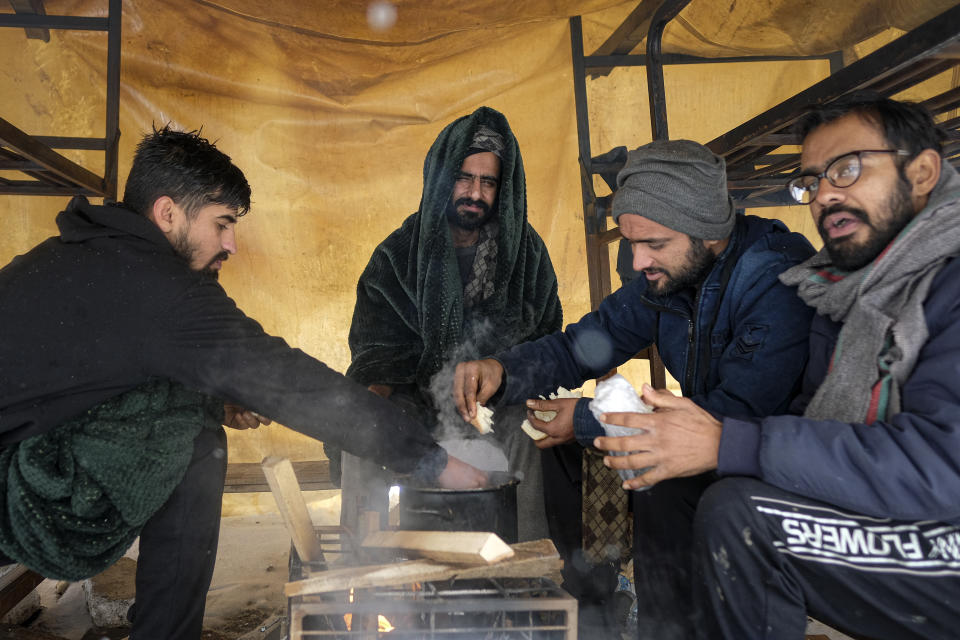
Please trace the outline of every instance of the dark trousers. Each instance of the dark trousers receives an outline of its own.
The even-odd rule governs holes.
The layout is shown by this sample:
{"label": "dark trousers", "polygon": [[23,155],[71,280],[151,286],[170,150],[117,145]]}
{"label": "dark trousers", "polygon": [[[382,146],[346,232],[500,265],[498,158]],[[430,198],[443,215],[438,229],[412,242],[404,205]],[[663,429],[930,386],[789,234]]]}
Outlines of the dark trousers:
{"label": "dark trousers", "polygon": [[[699,498],[716,476],[709,473],[700,476],[665,481],[646,491],[632,493],[634,539],[632,552],[638,612],[638,631],[640,639],[669,640],[693,637],[697,617],[693,613],[691,577],[692,567],[692,522]],[[576,442],[544,450],[542,459],[545,498],[550,535],[564,561],[563,587],[578,600],[582,628],[591,630],[591,639],[601,627],[609,635],[619,632],[613,603],[618,567],[613,564],[593,564],[584,557],[582,550],[582,447]]]}
{"label": "dark trousers", "polygon": [[550,536],[564,562],[562,573],[564,589],[578,600],[579,627],[590,635],[579,634],[586,638],[611,638],[618,630],[613,615],[613,597],[617,584],[618,567],[611,563],[594,564],[587,560],[582,551],[582,447],[576,442],[541,450],[541,459],[547,522]]}
{"label": "dark trousers", "polygon": [[149,519],[141,532],[136,577],[136,602],[127,614],[132,623],[131,640],[198,640],[201,636],[206,596],[212,578],[218,545],[222,497],[227,461],[227,444],[224,429],[213,430],[204,430],[194,441],[194,454],[184,478],[161,509]]}
{"label": "dark trousers", "polygon": [[868,517],[792,494],[750,478],[727,478],[716,483],[704,494],[695,522],[696,598],[703,603],[708,616],[702,628],[705,639],[803,640],[807,614],[854,637],[876,639],[956,639],[960,633],[960,526],[933,522],[901,522]]}
{"label": "dark trousers", "polygon": [[647,490],[633,492],[632,501],[634,519],[633,564],[638,616],[637,621],[639,638],[654,640],[679,640],[693,637],[700,617],[693,604],[692,569],[693,522],[698,503],[705,489],[717,479],[713,472],[697,476],[664,481]]}

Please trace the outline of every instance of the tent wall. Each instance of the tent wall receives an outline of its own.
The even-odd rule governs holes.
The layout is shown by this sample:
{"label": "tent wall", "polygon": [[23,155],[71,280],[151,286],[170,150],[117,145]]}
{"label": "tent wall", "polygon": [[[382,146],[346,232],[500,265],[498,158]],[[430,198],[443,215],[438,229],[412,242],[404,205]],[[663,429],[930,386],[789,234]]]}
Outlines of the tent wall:
{"label": "tent wall", "polygon": [[[365,23],[363,2],[286,3],[128,0],[124,3],[121,100],[120,193],[137,140],[149,127],[169,122],[186,129],[201,129],[244,170],[253,188],[253,210],[239,225],[240,253],[227,263],[221,282],[242,308],[270,331],[343,372],[349,363],[347,339],[357,279],[374,247],[419,205],[424,153],[445,124],[485,103],[505,113],[520,143],[528,179],[529,220],[544,238],[557,271],[567,323],[589,311],[567,16],[585,13],[585,24],[612,28],[636,2],[531,2],[507,12],[506,3],[478,2],[469,10],[454,2],[423,3],[401,2],[398,26],[388,33],[373,32]],[[27,39],[21,29],[0,29],[2,117],[35,135],[102,136],[106,36],[54,30],[49,43]],[[827,75],[825,60],[669,67],[665,76],[671,135],[705,142]],[[619,69],[589,86],[594,151],[598,153],[617,145],[637,146],[651,140],[643,69]],[[0,196],[0,265],[56,232],[53,220],[67,198]],[[231,461],[258,461],[267,454],[303,459],[322,457],[319,445],[286,429],[277,426],[230,434]],[[48,2],[48,14],[104,15],[104,1]],[[758,214],[777,217],[813,237],[804,208],[764,209]],[[91,161],[80,151],[63,153],[81,163]]]}

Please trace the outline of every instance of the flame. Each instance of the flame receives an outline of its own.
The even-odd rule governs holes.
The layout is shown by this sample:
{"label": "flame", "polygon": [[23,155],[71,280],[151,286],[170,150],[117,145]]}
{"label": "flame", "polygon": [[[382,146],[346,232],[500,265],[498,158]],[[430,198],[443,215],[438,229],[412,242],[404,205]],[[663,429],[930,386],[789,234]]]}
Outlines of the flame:
{"label": "flame", "polygon": [[378,614],[378,631],[383,632],[389,632],[394,630],[394,627],[386,617]]}
{"label": "flame", "polygon": [[[378,632],[384,632],[384,633],[393,631],[395,628],[391,623],[388,618],[382,615],[378,615]],[[343,616],[348,632],[352,630],[352,614],[348,613]]]}

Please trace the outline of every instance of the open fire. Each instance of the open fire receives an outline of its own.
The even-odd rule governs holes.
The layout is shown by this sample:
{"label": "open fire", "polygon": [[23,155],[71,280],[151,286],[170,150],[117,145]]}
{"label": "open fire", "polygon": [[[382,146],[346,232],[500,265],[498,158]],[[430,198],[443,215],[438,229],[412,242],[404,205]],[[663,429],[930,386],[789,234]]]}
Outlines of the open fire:
{"label": "open fire", "polygon": [[[492,577],[463,580],[456,579],[408,584],[403,586],[362,588],[312,595],[301,595],[288,598],[289,640],[347,639],[352,638],[372,639],[485,640],[577,640],[577,602],[549,579],[541,577],[501,578]],[[304,571],[295,550],[291,549],[290,580],[302,579]],[[338,560],[338,566],[348,566],[355,561],[351,552]],[[314,574],[327,568],[314,563],[309,570]]]}

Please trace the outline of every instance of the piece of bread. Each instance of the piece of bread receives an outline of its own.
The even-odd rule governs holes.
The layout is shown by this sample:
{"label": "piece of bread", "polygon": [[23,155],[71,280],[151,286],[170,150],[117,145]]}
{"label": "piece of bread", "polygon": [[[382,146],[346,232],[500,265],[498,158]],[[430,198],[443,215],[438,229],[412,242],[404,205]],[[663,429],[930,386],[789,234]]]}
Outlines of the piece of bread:
{"label": "piece of bread", "polygon": [[493,433],[492,420],[493,410],[479,403],[476,404],[477,414],[470,422],[481,434]]}
{"label": "piece of bread", "polygon": [[546,438],[549,435],[534,428],[529,421],[530,420],[525,419],[521,425],[521,429],[531,438],[536,441]]}
{"label": "piece of bread", "polygon": [[[530,437],[536,441],[546,438],[547,434],[533,427],[529,420],[525,419],[521,425],[521,429]],[[549,394],[549,399],[568,398],[573,397],[578,398],[583,396],[581,391],[572,392],[562,386],[557,388],[557,392]],[[557,413],[556,411],[543,411],[535,410],[534,415],[540,420],[548,422],[554,419]],[[541,395],[540,399],[547,399]]]}

